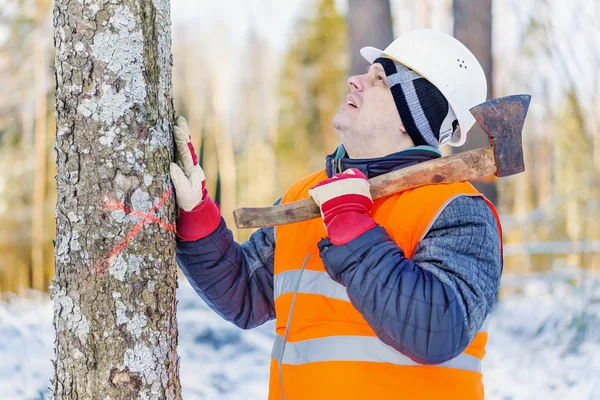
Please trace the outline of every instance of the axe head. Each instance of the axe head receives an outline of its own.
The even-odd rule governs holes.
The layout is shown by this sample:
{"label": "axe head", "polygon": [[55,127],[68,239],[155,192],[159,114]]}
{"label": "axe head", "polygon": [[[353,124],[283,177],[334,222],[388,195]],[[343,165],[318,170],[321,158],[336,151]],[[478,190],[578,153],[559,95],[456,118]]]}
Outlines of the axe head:
{"label": "axe head", "polygon": [[487,134],[494,153],[497,169],[496,176],[503,177],[519,173],[525,171],[522,143],[522,131],[531,99],[530,95],[522,94],[503,97],[484,102],[470,109],[477,122]]}

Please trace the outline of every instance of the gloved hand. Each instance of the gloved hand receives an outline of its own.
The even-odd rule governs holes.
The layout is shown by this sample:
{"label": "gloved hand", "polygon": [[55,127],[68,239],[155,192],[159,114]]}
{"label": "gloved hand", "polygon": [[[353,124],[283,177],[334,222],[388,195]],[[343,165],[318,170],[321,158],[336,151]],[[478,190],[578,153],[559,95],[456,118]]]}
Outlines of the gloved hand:
{"label": "gloved hand", "polygon": [[176,200],[180,210],[177,222],[177,235],[184,240],[191,241],[206,237],[218,227],[221,219],[220,211],[217,204],[211,199],[205,187],[206,182],[204,172],[198,163],[194,148],[191,142],[187,121],[179,115],[176,120],[176,125],[174,129],[174,136],[176,147],[176,163],[170,163],[170,175],[175,188]]}
{"label": "gloved hand", "polygon": [[331,242],[335,245],[345,244],[376,225],[370,214],[373,205],[373,201],[370,194],[370,187],[367,177],[357,169],[353,168],[347,170],[321,182],[309,190],[309,194],[320,207],[323,221]]}

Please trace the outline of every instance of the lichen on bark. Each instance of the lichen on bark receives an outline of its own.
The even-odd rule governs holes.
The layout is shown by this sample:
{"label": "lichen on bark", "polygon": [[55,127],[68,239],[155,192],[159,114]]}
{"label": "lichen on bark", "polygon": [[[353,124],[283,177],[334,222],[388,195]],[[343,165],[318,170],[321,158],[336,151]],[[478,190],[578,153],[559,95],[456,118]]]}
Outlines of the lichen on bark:
{"label": "lichen on bark", "polygon": [[167,171],[173,152],[172,130],[173,118],[171,70],[170,6],[168,0],[55,0],[53,12],[55,39],[57,193],[56,217],[57,229],[55,252],[56,272],[52,290],[56,336],[53,393],[54,398],[119,398],[176,399],[181,397],[178,375],[176,308],[175,298],[176,276],[173,225],[176,213]]}

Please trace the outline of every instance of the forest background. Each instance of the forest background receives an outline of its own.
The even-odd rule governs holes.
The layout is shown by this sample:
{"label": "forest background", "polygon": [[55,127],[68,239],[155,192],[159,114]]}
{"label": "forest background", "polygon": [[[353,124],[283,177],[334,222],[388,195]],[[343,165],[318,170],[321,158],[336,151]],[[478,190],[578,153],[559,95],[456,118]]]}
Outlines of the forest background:
{"label": "forest background", "polygon": [[[272,205],[297,178],[324,166],[324,156],[334,151],[339,142],[331,121],[348,92],[346,81],[351,67],[347,20],[355,21],[345,0],[235,0],[210,1],[172,0],[174,72],[173,76],[176,111],[189,119],[193,138],[207,176],[207,186],[220,205],[228,225],[233,228],[232,209],[241,206]],[[505,272],[522,275],[572,267],[589,271],[600,269],[600,4],[592,0],[493,0],[492,5],[492,97],[528,92],[534,96],[523,135],[527,172],[494,182],[505,239]],[[3,292],[24,293],[27,288],[47,291],[54,273],[53,242],[55,235],[54,87],[51,0],[1,0],[0,13],[0,297]],[[394,37],[412,29],[430,28],[453,34],[455,21],[452,0],[391,0]],[[246,239],[252,231],[232,229],[238,241]]]}

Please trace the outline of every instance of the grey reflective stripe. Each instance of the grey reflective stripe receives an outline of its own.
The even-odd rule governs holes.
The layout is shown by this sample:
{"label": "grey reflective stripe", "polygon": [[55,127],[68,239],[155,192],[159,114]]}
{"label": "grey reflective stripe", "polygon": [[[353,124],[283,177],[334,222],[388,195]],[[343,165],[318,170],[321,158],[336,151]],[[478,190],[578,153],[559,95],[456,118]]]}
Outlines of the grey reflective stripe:
{"label": "grey reflective stripe", "polygon": [[[284,346],[284,337],[277,336],[271,355],[273,359],[280,360],[281,364],[298,365],[315,362],[342,361],[377,362],[406,366],[423,366],[384,343],[376,337],[360,336],[337,336],[314,339],[296,342],[286,342],[285,347],[285,354],[281,354]],[[449,361],[432,367],[441,367],[480,372],[481,368],[481,361],[476,357],[464,353]]]}
{"label": "grey reflective stripe", "polygon": [[[274,275],[274,298],[276,299],[283,294],[293,293],[297,286],[298,293],[311,294],[319,294],[331,298],[347,301],[349,300],[345,287],[331,279],[329,275],[325,272],[321,272],[309,270],[290,270]],[[298,279],[300,282],[298,286]]]}
{"label": "grey reflective stripe", "polygon": [[[336,282],[325,272],[321,272],[310,270],[290,270],[274,275],[274,298],[276,299],[283,294],[295,292],[296,288],[298,293],[309,294],[318,294],[327,297],[350,302],[345,287]],[[487,332],[488,328],[488,321],[487,318],[479,332]]]}

